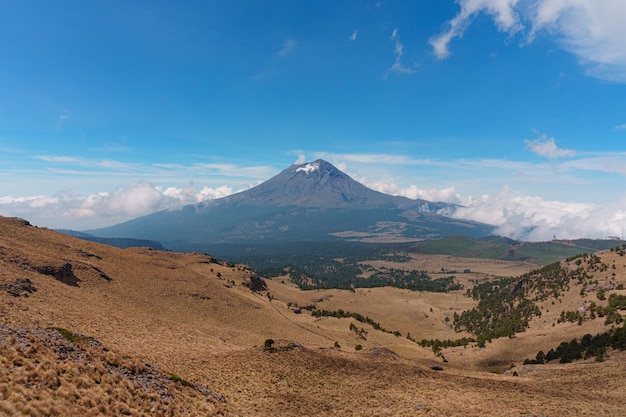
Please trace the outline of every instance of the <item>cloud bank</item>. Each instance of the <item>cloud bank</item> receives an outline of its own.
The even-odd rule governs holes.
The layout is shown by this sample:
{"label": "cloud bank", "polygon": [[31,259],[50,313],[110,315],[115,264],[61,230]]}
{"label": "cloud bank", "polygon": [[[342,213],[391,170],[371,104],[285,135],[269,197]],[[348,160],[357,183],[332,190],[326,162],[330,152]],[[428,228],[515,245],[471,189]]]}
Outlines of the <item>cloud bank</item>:
{"label": "cloud bank", "polygon": [[[519,194],[506,187],[497,195],[462,196],[454,186],[424,189],[414,185],[402,188],[389,179],[371,182],[364,182],[368,187],[381,192],[410,198],[451,203],[459,205],[457,209],[443,214],[455,218],[476,221],[494,225],[496,234],[520,240],[533,241],[544,241],[552,239],[600,238],[611,236],[621,236],[626,225],[626,196],[604,205],[548,200],[541,197]],[[186,187],[161,187],[145,182],[137,182],[116,190],[85,195],[78,195],[65,191],[61,191],[51,196],[44,195],[25,197],[0,196],[0,214],[4,216],[15,216],[25,218],[34,224],[57,228],[81,230],[112,225],[161,210],[176,209],[184,206],[227,196],[235,192],[232,187],[226,186],[213,187],[190,185]]]}
{"label": "cloud bank", "polygon": [[525,241],[547,241],[553,239],[605,238],[611,236],[622,237],[623,229],[626,225],[626,195],[618,200],[605,205],[598,205],[587,203],[547,200],[541,197],[516,194],[506,186],[499,195],[465,196],[461,196],[453,186],[440,189],[421,189],[414,185],[402,188],[386,180],[367,184],[371,188],[378,191],[414,199],[421,199],[451,203],[459,205],[456,209],[442,213],[450,217],[495,225],[495,234]]}
{"label": "cloud bank", "polygon": [[623,205],[626,199],[602,206],[586,203],[577,203],[546,200],[540,197],[534,196],[515,195],[505,188],[498,196],[486,196],[480,199],[468,201],[467,206],[456,209],[451,215],[452,217],[483,222],[496,225],[496,234],[526,241],[544,241],[552,239],[602,238],[610,236],[621,236],[621,231],[626,221],[626,212]]}
{"label": "cloud bank", "polygon": [[590,75],[598,78],[622,83],[626,81],[626,26],[623,22],[626,15],[626,2],[622,0],[457,0],[460,9],[456,16],[447,22],[442,32],[429,40],[437,59],[445,59],[451,55],[450,46],[454,38],[460,38],[476,16],[482,13],[489,15],[499,30],[512,36],[520,32],[524,34],[524,43],[532,43],[537,36],[547,35],[554,39],[560,47],[577,56]]}
{"label": "cloud bank", "polygon": [[79,230],[102,227],[115,224],[162,210],[175,209],[187,205],[223,197],[233,194],[233,188],[224,185],[214,188],[205,186],[199,189],[196,185],[192,184],[184,188],[156,186],[147,182],[137,182],[111,192],[102,192],[86,195],[78,195],[63,190],[51,196],[44,195],[25,197],[0,196],[0,215],[22,217],[37,225],[44,225],[54,228],[63,228]]}
{"label": "cloud bank", "polygon": [[[567,238],[621,236],[626,225],[626,195],[620,196],[626,169],[626,153],[585,153],[559,147],[554,139],[543,135],[537,139],[524,141],[528,151],[548,160],[538,162],[503,160],[462,160],[446,161],[414,158],[403,154],[336,154],[320,152],[309,155],[303,150],[292,151],[297,163],[319,158],[327,159],[340,169],[371,188],[389,194],[411,198],[452,203],[461,206],[445,214],[453,217],[493,224],[497,234],[521,240],[546,240],[554,238]],[[112,225],[161,210],[172,209],[221,197],[246,189],[271,176],[275,170],[265,166],[244,167],[228,164],[203,163],[186,166],[171,164],[153,164],[148,167],[124,164],[126,176],[145,178],[111,191],[76,193],[63,190],[53,194],[22,196],[8,195],[0,196],[0,215],[21,217],[41,226],[82,230]],[[41,156],[37,158],[55,164],[56,169],[75,171],[84,165],[89,171],[79,171],[93,187],[92,179],[112,171],[117,173],[121,163],[114,161],[91,161],[65,156]],[[602,204],[567,201],[554,195],[548,198],[542,193],[547,183],[576,189],[578,195],[587,196],[590,201],[609,201]],[[212,187],[190,183],[186,186],[177,186],[184,176],[211,178]],[[156,184],[156,176],[176,186]],[[416,182],[431,184],[428,188],[417,186]],[[400,179],[401,185],[391,175],[392,171]],[[465,177],[473,179],[468,183]]]}

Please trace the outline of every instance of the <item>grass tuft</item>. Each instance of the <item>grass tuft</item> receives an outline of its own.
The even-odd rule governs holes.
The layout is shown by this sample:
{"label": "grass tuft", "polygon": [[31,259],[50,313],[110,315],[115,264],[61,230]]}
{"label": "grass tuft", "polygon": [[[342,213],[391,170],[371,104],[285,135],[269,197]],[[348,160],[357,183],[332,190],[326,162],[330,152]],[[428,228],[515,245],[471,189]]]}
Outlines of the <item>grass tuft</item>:
{"label": "grass tuft", "polygon": [[57,331],[66,339],[73,343],[80,343],[85,341],[89,339],[86,336],[75,333],[63,328],[59,327],[53,327],[53,329]]}
{"label": "grass tuft", "polygon": [[174,373],[170,373],[169,378],[173,381],[187,387],[191,387],[194,385],[193,384],[185,380],[181,377],[178,375]]}

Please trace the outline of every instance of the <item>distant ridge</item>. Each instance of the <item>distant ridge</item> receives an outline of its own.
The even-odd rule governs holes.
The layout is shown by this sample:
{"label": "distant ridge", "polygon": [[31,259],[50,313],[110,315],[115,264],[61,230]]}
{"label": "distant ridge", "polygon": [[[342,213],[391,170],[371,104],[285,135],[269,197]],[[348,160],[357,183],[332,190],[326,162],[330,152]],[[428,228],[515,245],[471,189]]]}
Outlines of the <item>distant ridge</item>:
{"label": "distant ridge", "polygon": [[146,247],[158,250],[167,250],[161,243],[156,241],[143,239],[123,238],[114,238],[98,237],[88,233],[65,229],[58,229],[56,231],[69,236],[80,238],[80,239],[109,245],[124,249],[134,247]]}
{"label": "distant ridge", "polygon": [[456,235],[483,237],[492,234],[493,226],[475,222],[449,218],[442,214],[454,209],[455,205],[388,195],[371,189],[356,181],[326,161],[319,159],[312,162],[292,165],[277,175],[250,189],[227,197],[187,206],[177,210],[162,211],[113,226],[87,232],[100,237],[132,238],[158,241],[170,249],[182,251],[202,251],[210,246],[228,243],[238,245],[295,242],[315,242],[346,241],[379,243],[414,242]]}

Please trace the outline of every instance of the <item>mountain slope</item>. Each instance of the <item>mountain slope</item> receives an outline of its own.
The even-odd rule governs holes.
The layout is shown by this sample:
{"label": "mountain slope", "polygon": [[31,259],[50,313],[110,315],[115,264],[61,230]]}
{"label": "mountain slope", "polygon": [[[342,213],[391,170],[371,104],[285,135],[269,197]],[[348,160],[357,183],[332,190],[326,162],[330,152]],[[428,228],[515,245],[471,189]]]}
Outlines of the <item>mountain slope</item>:
{"label": "mountain slope", "polygon": [[310,207],[329,208],[397,208],[415,209],[432,212],[449,206],[443,203],[433,203],[422,200],[413,200],[403,197],[391,196],[371,189],[354,180],[331,164],[321,159],[313,162],[298,165],[294,164],[263,183],[246,191],[223,198],[222,203],[231,204]]}
{"label": "mountain slope", "polygon": [[417,241],[459,234],[475,237],[491,234],[492,226],[449,218],[437,213],[453,206],[443,203],[436,203],[387,195],[367,188],[325,161],[318,161],[292,166],[265,182],[249,190],[220,199],[188,206],[179,210],[163,211],[113,226],[89,232],[97,236],[134,238],[155,240],[174,250],[203,250],[211,244],[261,242],[266,243],[307,241],[382,241],[390,242]]}
{"label": "mountain slope", "polygon": [[[84,415],[210,415],[267,416],[404,415],[469,415],[518,417],[522,415],[622,415],[625,386],[622,357],[610,352],[605,362],[562,365],[522,366],[520,361],[561,341],[606,328],[601,319],[585,319],[582,325],[555,322],[561,309],[571,310],[581,305],[580,286],[574,285],[557,304],[543,303],[544,316],[531,320],[531,328],[513,338],[496,339],[481,349],[474,346],[448,348],[443,352],[449,363],[404,336],[408,330],[416,339],[456,337],[445,318],[475,305],[475,301],[458,293],[437,294],[388,288],[348,291],[329,290],[304,292],[281,280],[266,281],[268,291],[252,292],[245,284],[252,281],[253,273],[242,265],[228,264],[206,255],[164,252],[143,248],[121,249],[82,240],[32,226],[21,220],[0,218],[0,415],[45,415],[69,413]],[[626,258],[619,251],[582,261],[586,270],[593,266],[603,271],[592,271],[601,284],[626,283]],[[373,326],[350,318],[312,317],[305,308],[309,304],[327,310],[347,309],[366,315],[390,330],[402,330],[402,337],[376,330]],[[480,371],[485,368],[500,370],[515,362],[519,377]],[[273,350],[262,349],[269,338],[274,339]],[[206,387],[226,399],[222,402],[201,387]]]}

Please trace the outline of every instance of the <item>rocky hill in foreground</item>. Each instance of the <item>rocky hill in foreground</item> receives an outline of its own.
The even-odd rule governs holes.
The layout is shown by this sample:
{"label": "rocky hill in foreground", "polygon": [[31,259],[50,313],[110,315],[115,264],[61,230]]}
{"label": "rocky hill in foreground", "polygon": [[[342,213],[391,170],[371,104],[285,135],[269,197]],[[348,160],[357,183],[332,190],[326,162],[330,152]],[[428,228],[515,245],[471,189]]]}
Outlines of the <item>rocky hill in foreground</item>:
{"label": "rocky hill in foreground", "polygon": [[[595,277],[573,282],[554,299],[536,300],[543,316],[531,319],[527,331],[485,343],[442,349],[443,357],[411,340],[471,336],[471,332],[453,333],[453,315],[479,307],[479,301],[463,296],[474,280],[491,280],[514,267],[521,271],[525,265],[502,262],[486,265],[484,260],[473,261],[471,279],[459,277],[466,289],[448,293],[416,292],[391,288],[347,290],[301,291],[286,278],[265,280],[243,265],[225,263],[206,254],[165,252],[143,248],[120,249],[78,239],[28,225],[24,220],[0,218],[0,415],[78,415],[240,415],[261,416],[408,415],[493,416],[548,415],[620,415],[626,390],[623,374],[623,355],[618,351],[608,351],[603,363],[590,360],[568,364],[522,365],[523,360],[562,341],[607,329],[604,320],[586,311],[581,323],[558,320],[562,311],[573,311],[603,290],[606,300],[596,302],[603,307],[626,279],[624,258],[616,251],[585,258],[570,260],[572,269],[579,266]],[[372,321],[360,321],[358,315],[314,316],[312,310],[341,310],[359,313]],[[456,262],[471,262],[438,257],[427,259],[432,270]],[[541,281],[531,273],[519,288]]]}

